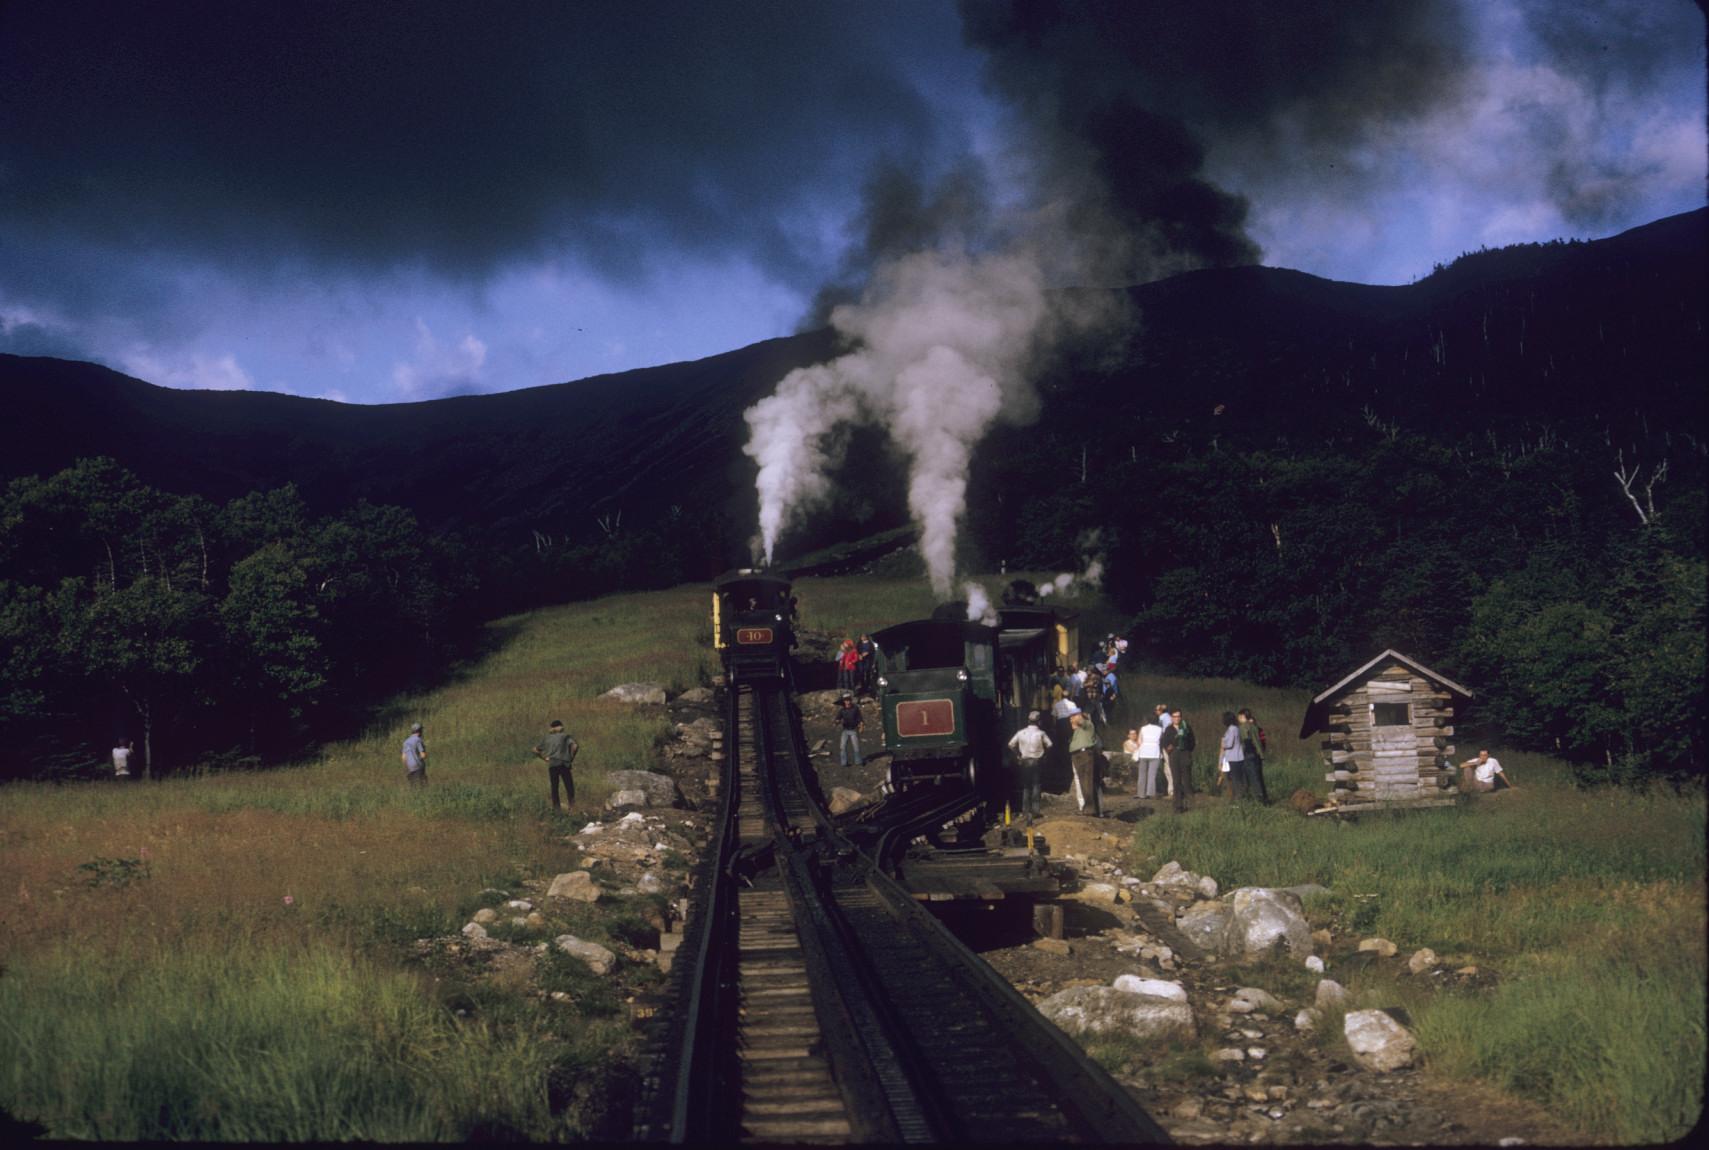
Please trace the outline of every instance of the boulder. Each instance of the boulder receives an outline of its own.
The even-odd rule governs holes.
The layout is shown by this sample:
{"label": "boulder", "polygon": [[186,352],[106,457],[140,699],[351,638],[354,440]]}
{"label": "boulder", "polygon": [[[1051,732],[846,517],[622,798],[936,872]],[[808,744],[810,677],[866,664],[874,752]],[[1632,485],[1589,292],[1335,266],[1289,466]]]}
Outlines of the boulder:
{"label": "boulder", "polygon": [[647,797],[645,792],[638,789],[622,789],[614,792],[607,799],[605,805],[606,809],[615,811],[627,807],[643,807],[647,805]]}
{"label": "boulder", "polygon": [[1256,1009],[1272,1013],[1279,1014],[1283,1012],[1285,1008],[1282,1002],[1268,992],[1259,988],[1251,987],[1242,987],[1236,990],[1234,998],[1252,1003]]}
{"label": "boulder", "polygon": [[529,928],[538,929],[546,925],[546,921],[543,915],[536,911],[528,914],[525,919],[525,923]]}
{"label": "boulder", "polygon": [[1297,1031],[1313,1031],[1321,1018],[1321,1012],[1314,1008],[1305,1008],[1296,1013],[1293,1022]]}
{"label": "boulder", "polygon": [[1228,953],[1250,958],[1262,955],[1281,945],[1298,956],[1312,954],[1313,946],[1310,928],[1304,917],[1298,896],[1285,891],[1256,887],[1236,889],[1232,896],[1229,922],[1224,950]]}
{"label": "boulder", "polygon": [[1386,939],[1378,937],[1362,939],[1357,946],[1357,951],[1374,953],[1381,957],[1393,957],[1398,951],[1397,945]]}
{"label": "boulder", "polygon": [[714,691],[708,687],[697,686],[687,689],[677,696],[677,701],[681,703],[699,705],[714,702]]}
{"label": "boulder", "polygon": [[547,892],[547,898],[561,898],[575,901],[596,902],[600,896],[600,889],[588,871],[584,870],[557,875],[553,880]]}
{"label": "boulder", "polygon": [[1368,1069],[1385,1073],[1411,1065],[1417,1042],[1409,1030],[1383,1010],[1360,1010],[1349,1012],[1344,1018],[1344,1033],[1356,1061]]}
{"label": "boulder", "polygon": [[1438,956],[1431,948],[1420,948],[1408,959],[1408,967],[1410,972],[1415,975],[1423,973],[1432,969],[1438,964]]}
{"label": "boulder", "polygon": [[470,922],[463,927],[461,933],[472,940],[483,940],[488,938],[488,933],[483,925],[475,922]]}
{"label": "boulder", "polygon": [[612,951],[601,945],[581,940],[574,935],[566,934],[557,937],[553,944],[558,950],[584,962],[595,975],[604,975],[609,973],[615,963],[616,956]]}
{"label": "boulder", "polygon": [[1085,883],[1077,893],[1079,899],[1083,901],[1114,903],[1118,901],[1118,888],[1112,884],[1104,882]]}
{"label": "boulder", "polygon": [[1188,995],[1181,983],[1177,981],[1144,978],[1133,974],[1122,974],[1115,979],[1113,985],[1115,989],[1147,996],[1184,1002],[1188,1001]]}
{"label": "boulder", "polygon": [[1333,980],[1323,979],[1317,985],[1315,992],[1315,1005],[1320,1010],[1344,1007],[1350,1000],[1350,995],[1342,985]]}
{"label": "boulder", "polygon": [[1208,876],[1202,876],[1182,868],[1178,862],[1171,860],[1156,872],[1150,881],[1150,885],[1173,889],[1172,891],[1189,892],[1203,898],[1214,899],[1219,889],[1216,880]]}
{"label": "boulder", "polygon": [[668,701],[665,687],[656,683],[631,682],[617,685],[602,694],[599,698],[625,703],[662,705]]}
{"label": "boulder", "polygon": [[656,772],[637,770],[617,770],[607,772],[606,778],[609,784],[618,792],[633,790],[643,792],[644,802],[638,805],[660,808],[686,806],[687,804],[675,782],[670,776]]}
{"label": "boulder", "polygon": [[472,922],[485,926],[496,922],[499,917],[495,910],[488,908],[483,908],[475,912]]}
{"label": "boulder", "polygon": [[655,894],[663,890],[663,883],[653,872],[647,871],[642,874],[636,883],[636,888],[640,893],[649,894]]}
{"label": "boulder", "polygon": [[1230,907],[1220,902],[1203,902],[1192,906],[1183,911],[1176,921],[1176,926],[1184,936],[1208,953],[1218,953],[1222,951],[1231,915]]}
{"label": "boulder", "polygon": [[833,816],[842,814],[864,804],[865,798],[860,792],[851,788],[838,786],[832,789],[828,810]]}
{"label": "boulder", "polygon": [[1038,1004],[1039,1012],[1069,1034],[1116,1034],[1142,1039],[1159,1039],[1173,1037],[1192,1037],[1196,1030],[1192,1010],[1183,999],[1155,996],[1104,986],[1082,986],[1060,991]]}

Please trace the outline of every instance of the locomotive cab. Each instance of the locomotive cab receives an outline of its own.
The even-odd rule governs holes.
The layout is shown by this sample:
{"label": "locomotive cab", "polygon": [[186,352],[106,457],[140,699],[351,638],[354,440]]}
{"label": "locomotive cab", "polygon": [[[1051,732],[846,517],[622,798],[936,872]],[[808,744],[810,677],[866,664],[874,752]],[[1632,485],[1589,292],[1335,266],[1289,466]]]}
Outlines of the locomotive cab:
{"label": "locomotive cab", "polygon": [[791,583],[787,578],[760,569],[735,569],[714,582],[712,605],[714,646],[720,653],[728,683],[757,678],[788,678],[789,652],[795,645],[792,614]]}
{"label": "locomotive cab", "polygon": [[879,691],[885,749],[891,753],[891,785],[900,791],[918,784],[957,780],[977,786],[980,762],[989,761],[987,744],[997,703],[995,629],[978,624],[936,618],[901,624],[875,633]]}

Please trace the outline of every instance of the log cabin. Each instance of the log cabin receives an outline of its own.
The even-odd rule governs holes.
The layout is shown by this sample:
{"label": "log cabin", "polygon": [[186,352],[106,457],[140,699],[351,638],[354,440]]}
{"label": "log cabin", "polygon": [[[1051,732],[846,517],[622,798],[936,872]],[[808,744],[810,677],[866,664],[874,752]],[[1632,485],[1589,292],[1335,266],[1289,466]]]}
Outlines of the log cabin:
{"label": "log cabin", "polygon": [[1332,803],[1344,807],[1357,804],[1434,805],[1451,802],[1457,785],[1453,744],[1456,708],[1473,698],[1470,690],[1398,652],[1389,648],[1315,697],[1309,705],[1299,734],[1303,740],[1320,731],[1326,736],[1321,742]]}

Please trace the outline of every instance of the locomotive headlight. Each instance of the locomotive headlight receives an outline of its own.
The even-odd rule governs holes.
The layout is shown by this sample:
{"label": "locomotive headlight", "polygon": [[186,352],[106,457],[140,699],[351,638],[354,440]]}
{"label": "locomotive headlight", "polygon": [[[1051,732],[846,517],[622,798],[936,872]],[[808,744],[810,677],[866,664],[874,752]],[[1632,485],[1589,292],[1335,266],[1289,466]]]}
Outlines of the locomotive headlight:
{"label": "locomotive headlight", "polygon": [[774,614],[774,620],[778,622],[782,622],[783,616],[780,614]]}
{"label": "locomotive headlight", "polygon": [[887,678],[881,675],[877,678],[877,683],[880,688],[887,688],[889,684]]}
{"label": "locomotive headlight", "polygon": [[957,675],[958,681],[965,682],[968,680],[968,676],[964,668],[963,670],[958,670]]}

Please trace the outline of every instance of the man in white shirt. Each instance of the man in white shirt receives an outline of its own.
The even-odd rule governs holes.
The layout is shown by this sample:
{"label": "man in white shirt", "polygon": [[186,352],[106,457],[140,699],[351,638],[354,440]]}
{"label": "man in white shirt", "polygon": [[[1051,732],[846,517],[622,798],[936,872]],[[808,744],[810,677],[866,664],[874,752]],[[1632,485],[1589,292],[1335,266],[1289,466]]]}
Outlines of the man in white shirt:
{"label": "man in white shirt", "polygon": [[1483,792],[1489,792],[1501,789],[1516,789],[1507,777],[1499,761],[1490,755],[1488,749],[1481,749],[1476,757],[1461,764],[1462,785],[1465,789]]}
{"label": "man in white shirt", "polygon": [[1032,711],[1029,715],[1029,724],[1014,734],[1008,745],[1015,752],[1019,764],[1018,775],[1021,791],[1022,814],[1030,821],[1039,816],[1041,766],[1044,755],[1054,744],[1042,728],[1040,712]]}
{"label": "man in white shirt", "polygon": [[131,739],[124,739],[119,741],[112,751],[112,760],[115,772],[115,779],[127,779],[131,777],[129,762],[133,752]]}
{"label": "man in white shirt", "polygon": [[1154,715],[1139,731],[1140,747],[1135,757],[1138,765],[1136,795],[1140,799],[1157,798],[1156,783],[1156,774],[1162,758],[1161,740],[1162,729]]}

